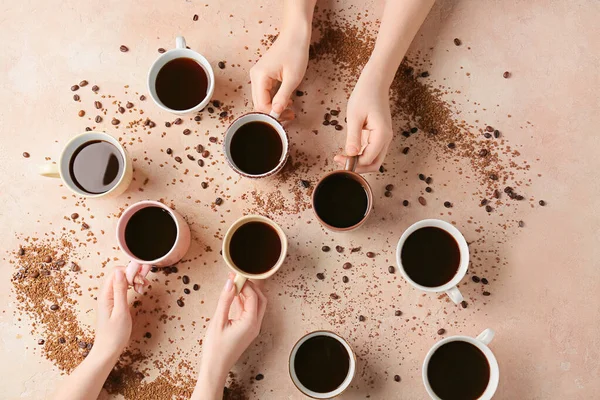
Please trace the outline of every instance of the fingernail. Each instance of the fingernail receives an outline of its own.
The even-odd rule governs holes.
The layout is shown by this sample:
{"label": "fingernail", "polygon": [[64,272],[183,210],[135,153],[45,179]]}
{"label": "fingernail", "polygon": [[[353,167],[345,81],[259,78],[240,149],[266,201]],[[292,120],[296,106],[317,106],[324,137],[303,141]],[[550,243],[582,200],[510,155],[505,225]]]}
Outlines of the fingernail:
{"label": "fingernail", "polygon": [[282,105],[278,103],[274,103],[272,106],[273,111],[279,113],[283,112],[284,108],[283,105]]}
{"label": "fingernail", "polygon": [[124,271],[118,270],[115,273],[115,280],[118,282],[123,282],[125,280],[125,276],[123,272]]}
{"label": "fingernail", "polygon": [[225,285],[224,290],[227,292],[231,290],[233,286],[233,281],[230,279],[228,279]]}
{"label": "fingernail", "polygon": [[144,279],[139,275],[136,275],[134,278],[134,283],[137,284],[144,285],[145,283]]}
{"label": "fingernail", "polygon": [[358,154],[358,149],[357,147],[353,145],[350,145],[346,147],[346,151],[347,155],[353,156]]}

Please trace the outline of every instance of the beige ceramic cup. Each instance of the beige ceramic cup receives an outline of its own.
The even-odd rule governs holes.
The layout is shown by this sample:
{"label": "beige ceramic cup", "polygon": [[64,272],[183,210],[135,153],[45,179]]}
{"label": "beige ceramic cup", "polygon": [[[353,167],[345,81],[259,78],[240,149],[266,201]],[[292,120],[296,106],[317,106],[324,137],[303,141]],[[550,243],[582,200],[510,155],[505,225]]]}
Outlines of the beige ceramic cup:
{"label": "beige ceramic cup", "polygon": [[[277,272],[282,265],[287,253],[287,238],[284,232],[280,226],[268,218],[258,215],[249,215],[241,218],[234,222],[225,234],[222,247],[222,254],[225,261],[228,266],[236,275],[234,281],[238,294],[248,279],[260,280],[268,278]],[[262,222],[272,227],[278,234],[281,244],[281,254],[275,265],[267,272],[260,274],[253,274],[243,271],[235,265],[230,254],[230,243],[234,233],[242,226],[251,222]]]}
{"label": "beige ceramic cup", "polygon": [[[293,347],[289,359],[289,373],[293,383],[297,387],[300,392],[309,397],[315,399],[331,399],[343,393],[350,385],[354,377],[356,369],[356,356],[353,350],[347,341],[340,336],[333,332],[325,330],[321,330],[312,332],[302,337]],[[298,350],[303,343],[312,338],[318,336],[327,336],[338,340],[344,347],[347,351],[349,356],[350,362],[348,373],[345,379],[337,389],[327,393],[323,393],[315,392],[305,387],[299,380],[295,370],[295,361]]]}
{"label": "beige ceramic cup", "polygon": [[[58,164],[45,164],[41,166],[39,172],[42,176],[54,178],[60,178],[67,187],[77,195],[89,198],[111,197],[115,197],[123,193],[129,186],[132,180],[133,172],[132,161],[125,149],[115,138],[103,132],[90,131],[83,133],[72,138],[65,146],[62,151]],[[125,163],[122,174],[119,179],[116,185],[106,192],[97,194],[92,194],[84,191],[77,187],[70,175],[69,169],[71,159],[78,148],[88,142],[98,140],[107,142],[115,146],[120,153]]]}

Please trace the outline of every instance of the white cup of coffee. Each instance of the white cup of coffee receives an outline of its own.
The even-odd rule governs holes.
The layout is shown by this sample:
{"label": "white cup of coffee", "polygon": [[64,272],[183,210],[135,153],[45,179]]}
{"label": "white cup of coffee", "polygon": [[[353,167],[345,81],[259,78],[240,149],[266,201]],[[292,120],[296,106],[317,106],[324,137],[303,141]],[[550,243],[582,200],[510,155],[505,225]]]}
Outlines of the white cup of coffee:
{"label": "white cup of coffee", "polygon": [[305,395],[315,399],[330,399],[343,393],[350,385],[354,377],[356,369],[356,357],[350,345],[341,336],[329,331],[322,330],[312,332],[302,337],[293,347],[289,359],[289,372],[294,385]]}
{"label": "white cup of coffee", "polygon": [[475,338],[464,336],[454,336],[443,339],[436,343],[429,351],[424,360],[422,371],[423,382],[430,397],[435,400],[451,398],[458,398],[466,400],[491,400],[499,385],[499,368],[498,363],[493,353],[488,346],[494,337],[494,330],[487,329]]}
{"label": "white cup of coffee", "polygon": [[110,197],[115,197],[123,193],[130,185],[133,174],[132,161],[123,146],[113,137],[103,132],[88,131],[74,137],[63,147],[58,164],[45,164],[41,166],[39,172],[42,176],[61,179],[68,188],[77,195],[89,198]]}
{"label": "white cup of coffee", "polygon": [[417,222],[410,226],[402,235],[398,243],[396,257],[400,273],[414,287],[426,292],[445,292],[455,304],[459,304],[463,301],[463,297],[457,286],[466,274],[469,263],[469,251],[467,243],[460,231],[448,222],[436,219],[425,219]]}
{"label": "white cup of coffee", "polygon": [[262,178],[274,175],[284,167],[289,155],[289,140],[286,132],[282,125],[277,119],[279,115],[274,112],[267,114],[256,112],[252,112],[239,117],[231,123],[226,132],[223,147],[227,161],[233,170],[242,176],[250,178]]}
{"label": "white cup of coffee", "polygon": [[186,40],[179,35],[176,39],[176,48],[168,51],[157,58],[150,69],[147,82],[150,95],[154,102],[163,110],[176,114],[185,114],[199,111],[208,105],[214,92],[215,82],[213,69],[205,57],[195,51],[186,48]]}

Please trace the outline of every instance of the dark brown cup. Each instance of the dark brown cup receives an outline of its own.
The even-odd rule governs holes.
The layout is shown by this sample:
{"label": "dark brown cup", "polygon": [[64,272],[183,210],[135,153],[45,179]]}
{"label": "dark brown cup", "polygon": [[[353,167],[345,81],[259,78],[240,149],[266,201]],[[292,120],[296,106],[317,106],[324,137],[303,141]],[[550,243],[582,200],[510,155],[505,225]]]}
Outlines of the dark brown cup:
{"label": "dark brown cup", "polygon": [[[336,232],[341,232],[350,231],[358,228],[368,219],[373,207],[373,195],[372,190],[366,179],[359,174],[355,172],[356,167],[358,160],[357,156],[347,158],[345,169],[331,172],[322,177],[316,185],[312,195],[312,207],[318,221],[327,229]],[[364,217],[357,223],[351,226],[342,228],[331,225],[325,222],[317,213],[315,205],[315,195],[319,187],[325,179],[336,174],[343,174],[361,184],[367,195],[368,205]]]}

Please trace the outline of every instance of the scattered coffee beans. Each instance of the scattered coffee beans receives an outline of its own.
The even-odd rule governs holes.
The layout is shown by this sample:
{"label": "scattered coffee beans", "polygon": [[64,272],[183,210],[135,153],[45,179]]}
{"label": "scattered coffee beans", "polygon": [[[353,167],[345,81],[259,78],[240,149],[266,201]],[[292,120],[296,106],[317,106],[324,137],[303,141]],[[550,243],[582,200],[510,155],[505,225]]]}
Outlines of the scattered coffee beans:
{"label": "scattered coffee beans", "polygon": [[120,46],[120,51],[123,52],[127,52],[129,50],[127,46],[123,45]]}
{"label": "scattered coffee beans", "polygon": [[441,335],[445,334],[446,330],[444,328],[440,328],[437,332],[438,335]]}

